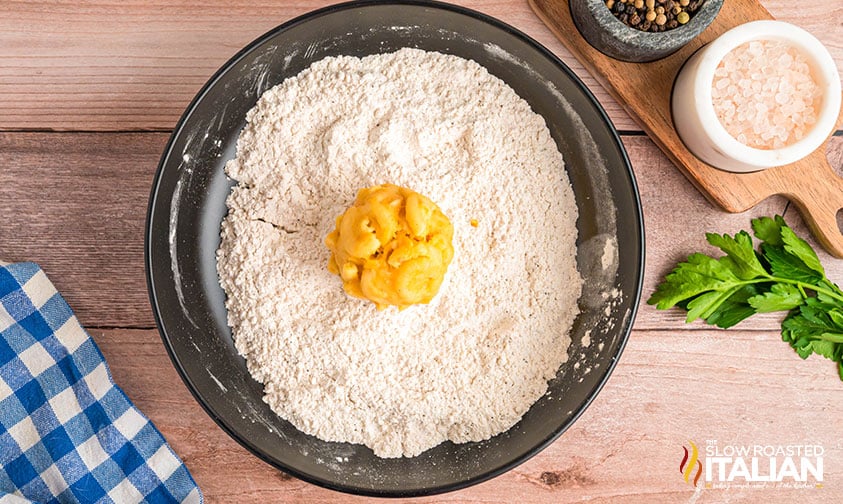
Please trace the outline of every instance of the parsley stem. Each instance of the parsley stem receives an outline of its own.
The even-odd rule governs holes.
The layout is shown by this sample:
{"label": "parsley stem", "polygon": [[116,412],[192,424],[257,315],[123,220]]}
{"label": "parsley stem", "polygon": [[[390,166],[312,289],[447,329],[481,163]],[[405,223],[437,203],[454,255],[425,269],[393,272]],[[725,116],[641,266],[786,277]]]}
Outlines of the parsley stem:
{"label": "parsley stem", "polygon": [[807,299],[808,296],[807,295],[802,285],[800,284],[801,285],[797,285],[798,291],[799,289],[801,296],[804,298],[802,299]]}
{"label": "parsley stem", "polygon": [[834,343],[843,343],[843,334],[835,333],[822,333],[818,339]]}
{"label": "parsley stem", "polygon": [[817,285],[795,280],[768,275],[767,277],[760,278],[748,281],[745,283],[761,283],[774,282],[795,285],[800,291],[803,297],[807,297],[804,288],[807,288],[815,292],[822,293],[829,297],[839,301],[843,304],[843,294]]}

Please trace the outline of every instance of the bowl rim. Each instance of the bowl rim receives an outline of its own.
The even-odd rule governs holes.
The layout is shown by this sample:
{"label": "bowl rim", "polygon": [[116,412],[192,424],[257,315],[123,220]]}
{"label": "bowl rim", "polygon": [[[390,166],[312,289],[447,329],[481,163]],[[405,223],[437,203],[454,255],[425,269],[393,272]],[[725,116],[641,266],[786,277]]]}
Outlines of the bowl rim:
{"label": "bowl rim", "polygon": [[[585,411],[597,396],[611,375],[626,346],[638,311],[643,287],[645,259],[645,238],[643,212],[639,190],[628,154],[617,130],[603,107],[584,83],[561,59],[530,36],[508,24],[491,16],[475,10],[435,0],[352,0],[309,11],[293,18],[273,28],[251,41],[219,67],[200,89],[188,105],[176,124],[167,142],[152,181],[144,231],[144,262],[148,293],[156,326],[171,362],[194,399],[219,428],[248,451],[271,466],[306,482],[332,490],[364,496],[401,498],[434,495],[458,490],[481,483],[500,475],[529,460],[561,436]],[[594,107],[597,114],[608,127],[608,133],[616,144],[626,172],[634,206],[633,210],[640,250],[636,266],[638,274],[635,280],[628,313],[623,320],[624,326],[619,334],[617,350],[606,366],[604,374],[596,384],[592,394],[584,400],[567,422],[562,424],[523,455],[486,472],[458,482],[404,491],[384,490],[342,484],[305,473],[276,460],[236,431],[206,403],[176,353],[162,319],[152,266],[153,231],[152,223],[159,195],[159,189],[166,163],[173,154],[173,146],[186,123],[212,86],[242,58],[259,46],[279,33],[299,24],[333,13],[364,8],[389,5],[423,7],[447,11],[476,19],[503,31],[526,43],[570,78]]]}

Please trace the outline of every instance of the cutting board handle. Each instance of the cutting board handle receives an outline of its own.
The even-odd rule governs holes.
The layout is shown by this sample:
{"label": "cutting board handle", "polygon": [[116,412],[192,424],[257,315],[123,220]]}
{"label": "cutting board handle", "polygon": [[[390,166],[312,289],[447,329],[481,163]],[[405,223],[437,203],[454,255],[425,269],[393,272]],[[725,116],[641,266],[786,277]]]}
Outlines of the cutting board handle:
{"label": "cutting board handle", "polygon": [[839,258],[843,258],[843,235],[838,224],[837,214],[843,207],[843,178],[837,175],[828,160],[826,153],[826,143],[812,154],[798,162],[801,169],[798,177],[777,177],[779,185],[778,192],[792,201],[799,209],[803,218],[816,238],[828,252]]}

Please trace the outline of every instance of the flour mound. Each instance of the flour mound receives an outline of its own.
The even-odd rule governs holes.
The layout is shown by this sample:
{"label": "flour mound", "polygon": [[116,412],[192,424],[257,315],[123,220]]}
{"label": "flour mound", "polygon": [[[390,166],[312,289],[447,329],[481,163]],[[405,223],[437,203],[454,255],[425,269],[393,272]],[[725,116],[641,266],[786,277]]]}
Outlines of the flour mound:
{"label": "flour mound", "polygon": [[[238,181],[227,201],[229,213],[222,223],[218,270],[236,346],[253,377],[264,385],[264,400],[276,412],[299,429],[324,440],[366,444],[380,457],[414,456],[448,439],[457,443],[483,440],[509,429],[547,389],[547,383],[565,360],[582,281],[576,269],[576,205],[561,156],[544,122],[511,88],[473,61],[409,48],[364,58],[328,57],[266,92],[250,112],[238,142],[236,158],[226,164],[226,174]],[[439,293],[430,304],[378,311],[372,303],[345,295],[339,278],[326,270],[330,252],[323,243],[335,220],[354,199],[358,189],[386,182],[408,187],[437,203],[454,225],[454,257]]]}

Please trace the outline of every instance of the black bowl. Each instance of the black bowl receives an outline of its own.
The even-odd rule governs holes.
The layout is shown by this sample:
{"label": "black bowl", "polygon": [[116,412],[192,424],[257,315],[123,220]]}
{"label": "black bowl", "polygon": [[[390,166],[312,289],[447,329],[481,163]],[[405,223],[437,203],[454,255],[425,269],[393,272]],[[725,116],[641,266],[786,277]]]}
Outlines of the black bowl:
{"label": "black bowl", "polygon": [[[151,301],[162,338],[177,370],[195,397],[220,427],[263,461],[307,481],[334,489],[366,495],[399,496],[431,494],[457,489],[486,480],[519,464],[552,442],[580,416],[607,379],[626,342],[639,300],[643,269],[643,228],[640,204],[632,170],[621,142],[602,108],[577,77],[555,56],[522,33],[483,14],[441,3],[407,1],[403,2],[358,2],[328,7],[287,22],[248,45],[211,78],[183,114],[165,150],[152,188],[146,232],[146,267]],[[226,212],[225,199],[233,183],[223,173],[225,161],[234,157],[236,140],[245,123],[245,115],[264,91],[326,56],[383,53],[410,46],[473,59],[513,87],[545,120],[564,157],[579,209],[577,261],[587,286],[580,302],[582,312],[574,323],[568,363],[563,364],[548,391],[513,428],[487,441],[457,445],[447,442],[414,458],[380,459],[364,446],[322,441],[301,432],[272,412],[262,400],[262,386],[253,379],[233,344],[215,266],[221,222]],[[619,296],[603,298],[614,289]]]}

